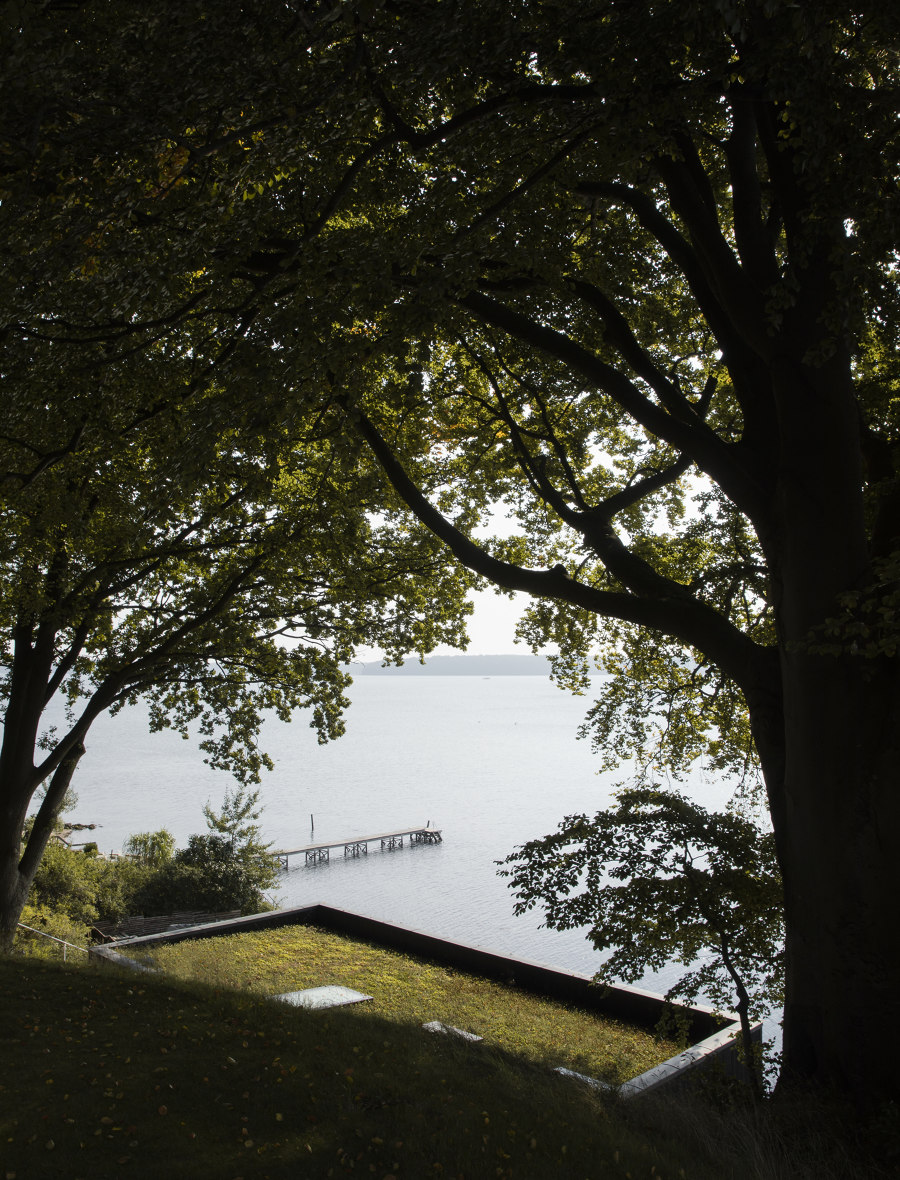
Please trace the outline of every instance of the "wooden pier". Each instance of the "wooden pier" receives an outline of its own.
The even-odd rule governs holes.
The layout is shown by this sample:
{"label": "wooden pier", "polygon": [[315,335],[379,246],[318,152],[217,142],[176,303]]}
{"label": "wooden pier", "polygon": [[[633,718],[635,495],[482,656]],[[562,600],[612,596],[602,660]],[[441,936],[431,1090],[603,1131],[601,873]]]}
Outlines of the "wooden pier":
{"label": "wooden pier", "polygon": [[304,854],[307,865],[329,862],[331,849],[343,848],[344,857],[356,857],[368,854],[368,844],[378,841],[382,850],[392,850],[403,847],[404,839],[408,839],[410,844],[421,843],[437,844],[442,842],[441,831],[430,827],[430,820],[427,825],[390,832],[335,841],[309,844],[292,850],[278,850],[270,854],[278,860],[283,868],[288,869],[289,857]]}

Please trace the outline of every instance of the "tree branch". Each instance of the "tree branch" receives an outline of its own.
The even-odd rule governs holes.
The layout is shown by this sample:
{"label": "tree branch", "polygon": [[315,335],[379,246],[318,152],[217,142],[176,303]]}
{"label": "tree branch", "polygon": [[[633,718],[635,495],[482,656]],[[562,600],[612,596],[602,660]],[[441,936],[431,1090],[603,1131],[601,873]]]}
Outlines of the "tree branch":
{"label": "tree branch", "polygon": [[722,350],[724,362],[732,378],[735,393],[744,415],[746,427],[744,437],[750,445],[743,446],[740,460],[756,481],[762,483],[766,478],[762,463],[750,459],[751,450],[767,437],[774,413],[771,396],[770,373],[760,356],[737,329],[718,292],[713,289],[706,271],[693,247],[676,228],[647,194],[624,184],[583,180],[573,186],[575,193],[594,198],[604,198],[621,203],[632,210],[642,227],[652,236],[683,275],[705,320]]}
{"label": "tree branch", "polygon": [[57,766],[40,806],[18,867],[20,875],[29,887],[54,828],[55,822],[78,763],[85,752],[84,744],[80,741],[70,746],[65,757]]}
{"label": "tree branch", "polygon": [[764,291],[776,283],[778,275],[772,237],[763,215],[762,196],[757,158],[758,142],[753,100],[739,87],[730,90],[727,96],[732,115],[732,131],[725,145],[731,181],[734,233],[742,268],[752,279],[758,290]]}
{"label": "tree branch", "polygon": [[717,612],[692,599],[686,591],[683,597],[645,598],[635,594],[599,590],[573,580],[562,570],[541,571],[523,568],[492,556],[462,533],[433,506],[410,478],[392,449],[367,415],[344,397],[338,397],[350,421],[367,443],[399,496],[421,522],[444,543],[464,566],[504,589],[524,592],[537,597],[549,597],[605,617],[616,618],[670,634],[680,641],[704,651],[722,667],[724,673],[741,684],[760,649]]}
{"label": "tree branch", "polygon": [[675,481],[691,467],[692,462],[689,456],[681,455],[674,462],[636,482],[607,498],[598,508],[606,519],[610,519],[616,514],[637,503],[646,496],[658,491]]}
{"label": "tree branch", "polygon": [[760,357],[771,361],[775,344],[766,324],[762,296],[747,279],[721,229],[714,207],[710,208],[706,194],[708,182],[692,142],[684,136],[681,144],[685,159],[680,161],[658,156],[655,166],[665,184],[673,210],[685,225],[711,291],[727,316],[734,332]]}
{"label": "tree branch", "polygon": [[471,292],[456,301],[472,312],[481,320],[505,331],[515,338],[563,362],[609,396],[641,426],[651,434],[669,443],[676,451],[686,454],[722,488],[736,506],[753,520],[766,520],[767,501],[759,484],[737,459],[734,447],[726,444],[695,415],[693,422],[684,422],[657,406],[625,375],[562,332],[538,323],[519,312],[479,292]]}
{"label": "tree branch", "polygon": [[695,409],[673,381],[668,378],[657,366],[650,355],[639,343],[627,321],[612,301],[595,285],[580,279],[570,280],[569,285],[585,304],[599,315],[603,325],[606,338],[616,349],[625,361],[653,390],[668,413],[682,421],[691,424],[698,420]]}

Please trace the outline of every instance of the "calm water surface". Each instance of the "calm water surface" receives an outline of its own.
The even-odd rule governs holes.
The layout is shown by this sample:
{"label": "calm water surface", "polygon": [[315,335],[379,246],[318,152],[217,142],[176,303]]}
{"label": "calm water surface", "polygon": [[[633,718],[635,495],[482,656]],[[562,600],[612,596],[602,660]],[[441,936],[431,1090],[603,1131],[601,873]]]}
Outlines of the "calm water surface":
{"label": "calm water surface", "polygon": [[[431,822],[443,831],[444,842],[345,860],[339,851],[328,864],[307,868],[299,857],[282,879],[278,897],[283,905],[324,902],[436,934],[567,969],[591,974],[599,960],[580,931],[558,932],[540,929],[540,911],[514,917],[512,896],[494,863],[525,841],[551,832],[565,815],[605,807],[618,775],[600,776],[589,743],[575,738],[591,699],[571,697],[540,677],[364,677],[353,683],[345,737],[321,747],[302,712],[288,726],[275,719],[266,722],[262,743],[276,763],[262,784],[264,835],[278,847],[294,848],[311,841],[310,815],[314,815],[314,840],[336,840]],[[133,709],[95,723],[74,783],[80,801],[71,818],[104,825],[95,835],[102,850],[119,849],[131,833],[167,827],[182,845],[191,833],[206,830],[201,808],[207,800],[217,807],[232,779],[205,766],[196,744],[169,733],[149,734],[144,710]],[[699,801],[710,807],[724,803],[729,793],[715,782],[698,779],[691,787]],[[677,977],[668,971],[645,979],[646,986],[664,988]]]}

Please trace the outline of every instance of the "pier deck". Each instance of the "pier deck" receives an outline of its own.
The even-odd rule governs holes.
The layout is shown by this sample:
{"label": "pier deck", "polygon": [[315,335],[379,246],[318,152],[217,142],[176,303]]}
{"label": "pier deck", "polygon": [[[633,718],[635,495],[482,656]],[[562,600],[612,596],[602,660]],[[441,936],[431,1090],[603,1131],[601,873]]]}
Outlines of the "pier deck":
{"label": "pier deck", "polygon": [[441,830],[430,827],[430,820],[429,824],[395,831],[334,841],[308,844],[295,849],[273,851],[271,855],[278,860],[283,868],[288,869],[289,857],[305,854],[306,865],[327,862],[330,858],[330,850],[343,848],[344,856],[356,857],[368,854],[368,844],[378,841],[382,850],[391,850],[402,847],[407,837],[410,843],[430,843],[434,844],[442,842]]}

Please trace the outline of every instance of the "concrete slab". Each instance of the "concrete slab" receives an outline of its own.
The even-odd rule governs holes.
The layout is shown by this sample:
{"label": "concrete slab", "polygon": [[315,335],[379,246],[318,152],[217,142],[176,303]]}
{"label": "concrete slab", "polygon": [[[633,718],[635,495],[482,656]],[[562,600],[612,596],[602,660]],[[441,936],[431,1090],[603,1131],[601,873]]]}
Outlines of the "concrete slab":
{"label": "concrete slab", "polygon": [[472,1042],[480,1042],[484,1039],[480,1036],[443,1023],[438,1021],[433,1021],[422,1024],[423,1029],[430,1031],[451,1034]]}
{"label": "concrete slab", "polygon": [[275,995],[273,998],[298,1006],[313,1009],[321,1009],[347,1005],[372,1000],[373,997],[344,986],[336,985],[328,985]]}
{"label": "concrete slab", "polygon": [[564,1067],[555,1067],[554,1072],[566,1077],[574,1079],[586,1084],[595,1089],[608,1090],[615,1089],[609,1083],[577,1072]]}

